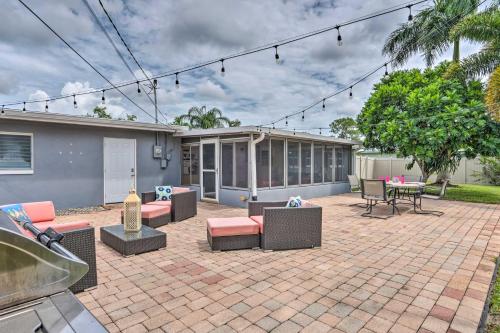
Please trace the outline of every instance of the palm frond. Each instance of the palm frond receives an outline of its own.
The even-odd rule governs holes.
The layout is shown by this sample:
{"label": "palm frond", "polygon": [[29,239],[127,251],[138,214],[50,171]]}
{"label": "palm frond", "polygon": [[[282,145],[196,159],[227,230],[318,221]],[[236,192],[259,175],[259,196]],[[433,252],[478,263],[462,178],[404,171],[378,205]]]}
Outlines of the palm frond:
{"label": "palm frond", "polygon": [[489,74],[493,72],[500,64],[500,43],[495,45],[489,45],[485,47],[480,51],[474,54],[473,54],[462,60],[461,65],[463,72],[469,77],[476,77]]}
{"label": "palm frond", "polygon": [[497,6],[493,6],[480,13],[468,16],[459,22],[457,24],[450,33],[452,37],[459,37],[468,39],[472,41],[483,42],[488,42],[500,39],[500,10]]}

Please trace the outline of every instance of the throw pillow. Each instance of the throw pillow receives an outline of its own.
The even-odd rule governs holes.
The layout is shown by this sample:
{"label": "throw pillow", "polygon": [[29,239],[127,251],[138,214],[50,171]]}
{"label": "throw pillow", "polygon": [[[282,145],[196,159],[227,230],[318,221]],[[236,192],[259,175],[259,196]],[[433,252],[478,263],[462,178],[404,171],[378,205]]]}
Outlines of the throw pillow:
{"label": "throw pillow", "polygon": [[155,187],[156,197],[156,201],[169,201],[171,200],[172,190],[172,186],[157,186]]}
{"label": "throw pillow", "polygon": [[26,212],[21,204],[12,204],[10,205],[2,206],[0,209],[14,220],[18,222],[26,223],[30,223],[32,222],[30,218]]}
{"label": "throw pillow", "polygon": [[302,206],[302,201],[300,196],[296,196],[298,197],[290,197],[287,203],[286,207],[294,208],[298,208]]}

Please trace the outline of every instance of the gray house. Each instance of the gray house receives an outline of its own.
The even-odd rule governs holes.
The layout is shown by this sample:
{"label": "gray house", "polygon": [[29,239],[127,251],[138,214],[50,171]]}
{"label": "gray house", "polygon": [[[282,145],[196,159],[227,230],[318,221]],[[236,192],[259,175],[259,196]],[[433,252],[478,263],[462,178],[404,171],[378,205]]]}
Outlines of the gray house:
{"label": "gray house", "polygon": [[353,147],[357,142],[316,135],[277,130],[260,131],[256,126],[203,130],[189,130],[185,127],[104,119],[39,112],[25,112],[6,110],[0,117],[0,204],[34,201],[53,200],[57,208],[93,206],[123,201],[132,186],[139,192],[150,191],[157,185],[188,186],[197,191],[201,200],[243,207],[249,199],[285,199],[292,195],[300,195],[306,198],[330,195],[348,191],[347,175],[354,170]]}

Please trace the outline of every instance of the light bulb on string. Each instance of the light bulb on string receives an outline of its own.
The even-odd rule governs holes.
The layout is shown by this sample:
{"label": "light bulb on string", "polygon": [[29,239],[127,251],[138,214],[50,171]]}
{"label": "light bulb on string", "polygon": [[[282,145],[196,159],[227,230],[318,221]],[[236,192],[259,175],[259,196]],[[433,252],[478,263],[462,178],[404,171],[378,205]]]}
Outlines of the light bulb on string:
{"label": "light bulb on string", "polygon": [[338,46],[342,46],[343,42],[342,43],[342,38],[340,34],[340,26],[336,26],[337,31],[338,33],[337,40],[337,44]]}
{"label": "light bulb on string", "polygon": [[319,134],[322,135],[322,131],[320,127],[319,130]]}
{"label": "light bulb on string", "polygon": [[288,116],[285,118],[286,120],[285,126],[288,126]]}
{"label": "light bulb on string", "polygon": [[302,112],[302,121],[306,120],[305,119],[305,114],[303,110]]}
{"label": "light bulb on string", "polygon": [[353,86],[350,87],[349,98],[352,99],[353,98],[352,87]]}
{"label": "light bulb on string", "polygon": [[272,129],[275,129],[275,124],[273,122],[272,126],[273,124]]}
{"label": "light bulb on string", "polygon": [[1,112],[1,114],[4,114],[5,112],[5,105],[2,105]]}
{"label": "light bulb on string", "polygon": [[276,64],[280,64],[280,58],[278,52],[278,45],[276,45],[274,46],[275,50],[275,58]]}
{"label": "light bulb on string", "polygon": [[293,130],[293,135],[297,134],[295,132],[295,127]]}
{"label": "light bulb on string", "polygon": [[105,91],[103,88],[102,93],[102,98],[101,98],[103,106],[105,103]]}
{"label": "light bulb on string", "polygon": [[225,75],[224,59],[219,60],[221,61],[221,69],[220,73],[223,78]]}
{"label": "light bulb on string", "polygon": [[409,10],[408,21],[412,21],[413,20],[413,16],[411,11],[412,7],[412,5],[409,5],[407,6]]}
{"label": "light bulb on string", "polygon": [[73,94],[73,100],[74,98],[73,104],[75,109],[78,108],[77,101],[76,100],[76,96],[77,95]]}
{"label": "light bulb on string", "polygon": [[26,102],[23,102],[23,111],[26,111]]}
{"label": "light bulb on string", "polygon": [[140,84],[138,80],[137,83],[137,93],[141,94],[139,93],[141,93]]}
{"label": "light bulb on string", "polygon": [[176,78],[175,82],[175,86],[177,90],[178,89],[180,88],[180,84],[178,78],[178,74],[180,73],[175,73]]}
{"label": "light bulb on string", "polygon": [[48,112],[48,107],[49,109],[48,104],[48,100],[46,100],[45,111],[46,112]]}
{"label": "light bulb on string", "polygon": [[385,70],[384,77],[389,75],[387,65],[387,63],[385,63],[384,66],[385,66]]}
{"label": "light bulb on string", "polygon": [[322,103],[323,101],[322,108],[324,112],[326,109],[325,100],[326,99],[323,99]]}

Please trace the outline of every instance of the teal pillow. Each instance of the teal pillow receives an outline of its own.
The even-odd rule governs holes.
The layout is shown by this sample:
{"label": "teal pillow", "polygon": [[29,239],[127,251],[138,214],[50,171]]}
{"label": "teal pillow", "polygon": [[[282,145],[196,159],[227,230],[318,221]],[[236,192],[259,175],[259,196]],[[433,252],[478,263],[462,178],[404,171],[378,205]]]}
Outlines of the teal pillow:
{"label": "teal pillow", "polygon": [[26,212],[21,204],[12,204],[10,205],[6,205],[1,207],[0,209],[14,220],[18,222],[28,223],[32,222],[30,218]]}
{"label": "teal pillow", "polygon": [[169,201],[171,200],[172,190],[173,192],[172,186],[157,186],[155,187],[156,197],[156,201]]}
{"label": "teal pillow", "polygon": [[296,196],[298,197],[290,197],[287,203],[286,207],[293,208],[298,208],[302,206],[302,201],[300,196]]}

